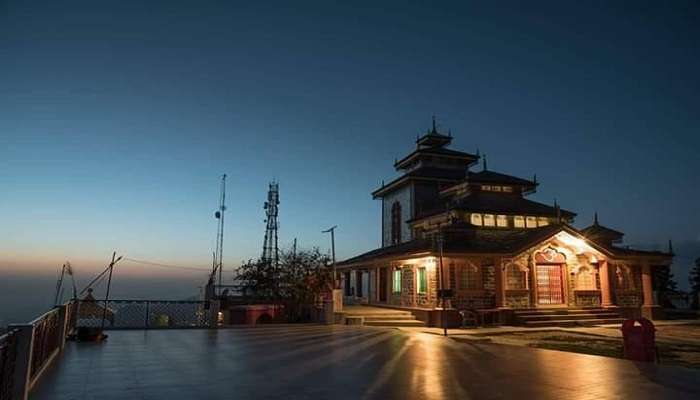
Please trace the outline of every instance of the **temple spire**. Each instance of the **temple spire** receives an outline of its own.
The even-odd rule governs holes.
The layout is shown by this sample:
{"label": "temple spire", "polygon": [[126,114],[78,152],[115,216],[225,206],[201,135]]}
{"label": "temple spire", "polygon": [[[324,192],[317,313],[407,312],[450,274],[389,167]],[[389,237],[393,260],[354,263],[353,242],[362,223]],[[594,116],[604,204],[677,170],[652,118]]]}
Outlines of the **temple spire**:
{"label": "temple spire", "polygon": [[533,182],[536,186],[537,184],[537,176],[538,175],[534,174],[533,178]]}
{"label": "temple spire", "polygon": [[483,171],[487,171],[488,170],[487,163],[487,157],[485,153],[483,156]]}
{"label": "temple spire", "polygon": [[431,134],[437,134],[436,125],[436,119],[434,114],[432,117],[432,129]]}
{"label": "temple spire", "polygon": [[672,241],[673,240],[669,239],[668,244],[668,253],[670,254],[674,254],[673,249]]}
{"label": "temple spire", "polygon": [[594,225],[597,226],[599,225],[598,216],[597,210],[594,214]]}

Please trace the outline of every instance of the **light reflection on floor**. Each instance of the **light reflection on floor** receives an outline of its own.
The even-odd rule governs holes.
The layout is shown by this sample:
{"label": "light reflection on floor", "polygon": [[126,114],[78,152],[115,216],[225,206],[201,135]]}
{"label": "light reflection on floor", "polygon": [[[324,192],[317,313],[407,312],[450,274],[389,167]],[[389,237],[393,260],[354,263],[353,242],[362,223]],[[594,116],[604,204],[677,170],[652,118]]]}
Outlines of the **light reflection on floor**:
{"label": "light reflection on floor", "polygon": [[286,399],[293,398],[316,399],[493,399],[530,398],[534,399],[675,398],[700,398],[700,371],[650,365],[640,365],[617,359],[503,345],[464,343],[433,334],[401,332],[393,329],[358,327],[297,325],[217,330],[111,331],[109,341],[102,345],[70,344],[59,363],[47,373],[30,397],[34,400],[101,399]]}

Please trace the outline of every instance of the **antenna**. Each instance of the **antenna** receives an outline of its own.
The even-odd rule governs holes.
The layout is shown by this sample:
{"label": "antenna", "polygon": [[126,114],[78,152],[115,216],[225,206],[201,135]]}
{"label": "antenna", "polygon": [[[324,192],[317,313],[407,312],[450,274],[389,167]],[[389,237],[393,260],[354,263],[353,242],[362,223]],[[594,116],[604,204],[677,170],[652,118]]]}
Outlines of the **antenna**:
{"label": "antenna", "polygon": [[214,254],[214,262],[212,274],[212,279],[218,270],[218,285],[221,286],[222,284],[223,256],[224,219],[224,216],[226,208],[225,204],[226,188],[226,179],[227,175],[223,174],[221,178],[220,201],[219,209],[215,213],[215,218],[218,220],[216,246]]}
{"label": "antenna", "polygon": [[267,200],[264,204],[264,208],[266,211],[266,230],[264,238],[264,242],[262,260],[265,265],[274,267],[276,271],[279,259],[278,236],[278,207],[280,203],[279,200],[279,187],[277,182],[273,181],[269,185]]}

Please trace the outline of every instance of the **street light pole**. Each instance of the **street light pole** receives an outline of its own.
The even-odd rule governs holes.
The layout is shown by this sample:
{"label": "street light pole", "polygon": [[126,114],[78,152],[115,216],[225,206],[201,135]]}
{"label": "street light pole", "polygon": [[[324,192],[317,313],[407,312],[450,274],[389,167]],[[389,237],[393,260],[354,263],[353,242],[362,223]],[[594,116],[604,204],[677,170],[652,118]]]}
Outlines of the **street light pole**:
{"label": "street light pole", "polygon": [[334,226],[326,230],[323,230],[322,233],[330,233],[331,237],[331,251],[332,257],[333,277],[333,288],[337,290],[337,285],[336,266],[335,249],[334,236],[334,232],[338,225],[334,225]]}
{"label": "street light pole", "polygon": [[439,279],[441,299],[441,324],[443,328],[443,335],[447,337],[447,330],[445,320],[445,290],[443,268],[443,241],[444,243],[443,233],[441,228],[439,228],[438,235],[439,257]]}

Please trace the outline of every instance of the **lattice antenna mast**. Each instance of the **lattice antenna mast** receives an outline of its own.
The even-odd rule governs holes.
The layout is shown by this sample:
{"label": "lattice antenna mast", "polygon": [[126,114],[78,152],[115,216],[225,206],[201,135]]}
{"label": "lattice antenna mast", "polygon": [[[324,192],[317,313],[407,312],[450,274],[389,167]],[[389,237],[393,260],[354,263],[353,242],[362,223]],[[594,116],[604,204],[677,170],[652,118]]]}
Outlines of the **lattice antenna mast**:
{"label": "lattice antenna mast", "polygon": [[267,200],[264,204],[264,208],[266,211],[266,230],[265,234],[262,259],[265,264],[277,268],[279,259],[278,236],[278,217],[279,195],[279,190],[278,183],[273,181],[269,185],[268,196]]}
{"label": "lattice antenna mast", "polygon": [[215,213],[215,217],[218,221],[217,231],[216,248],[214,254],[214,261],[213,276],[218,271],[218,285],[221,286],[222,284],[223,256],[224,219],[224,216],[226,208],[225,204],[226,188],[226,179],[227,175],[223,174],[221,179],[220,202],[219,208]]}

